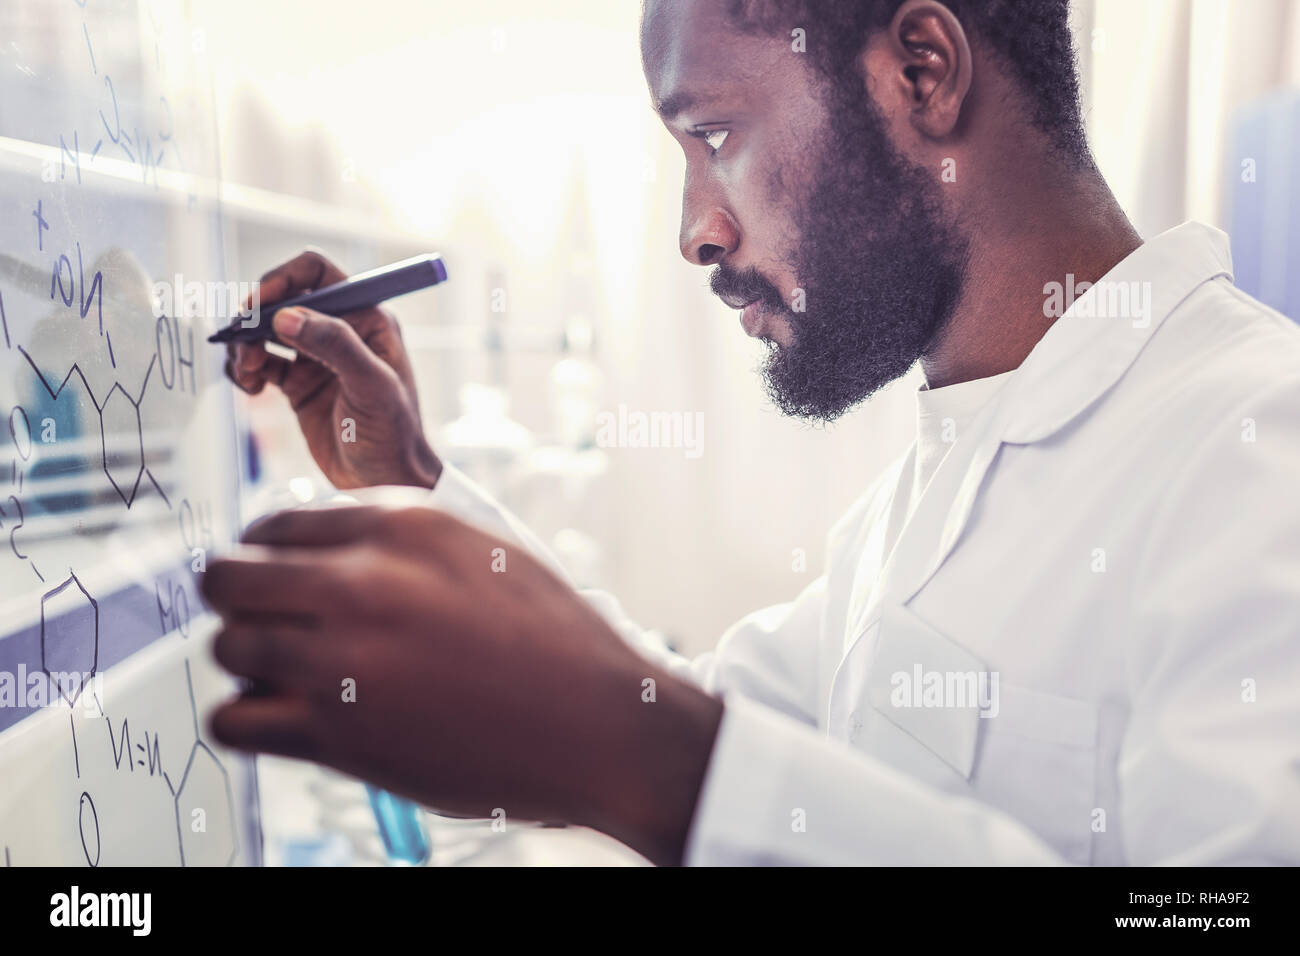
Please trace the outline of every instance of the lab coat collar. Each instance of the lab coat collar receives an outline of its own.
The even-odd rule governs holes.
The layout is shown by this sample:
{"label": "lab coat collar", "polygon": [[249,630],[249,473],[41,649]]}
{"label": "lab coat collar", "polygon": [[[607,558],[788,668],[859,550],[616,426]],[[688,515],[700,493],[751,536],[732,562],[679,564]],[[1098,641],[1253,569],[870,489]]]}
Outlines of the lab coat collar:
{"label": "lab coat collar", "polygon": [[[1089,408],[1120,379],[1167,316],[1200,285],[1219,276],[1233,277],[1229,241],[1224,231],[1190,220],[1143,243],[1083,294],[1050,327],[1005,387],[1000,402],[1004,415],[1000,438],[1007,443],[1028,444],[1049,438]],[[1115,305],[1122,305],[1127,294],[1129,310],[1121,315],[1113,314]]]}

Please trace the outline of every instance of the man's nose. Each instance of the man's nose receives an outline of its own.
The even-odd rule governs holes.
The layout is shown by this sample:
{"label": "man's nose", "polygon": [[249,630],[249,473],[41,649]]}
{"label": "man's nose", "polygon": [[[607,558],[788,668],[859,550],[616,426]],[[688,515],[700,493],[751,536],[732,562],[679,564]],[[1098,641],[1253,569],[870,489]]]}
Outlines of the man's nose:
{"label": "man's nose", "polygon": [[715,264],[727,255],[735,251],[740,241],[739,227],[734,218],[724,209],[714,204],[694,212],[687,202],[684,204],[681,231],[679,239],[681,254],[690,263],[703,266]]}

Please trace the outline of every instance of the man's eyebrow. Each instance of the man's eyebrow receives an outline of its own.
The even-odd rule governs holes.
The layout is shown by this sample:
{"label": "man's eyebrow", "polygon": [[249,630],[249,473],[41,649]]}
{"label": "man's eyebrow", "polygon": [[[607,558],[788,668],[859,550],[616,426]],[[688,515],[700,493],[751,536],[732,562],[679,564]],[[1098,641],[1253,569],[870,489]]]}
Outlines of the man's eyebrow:
{"label": "man's eyebrow", "polygon": [[655,104],[655,110],[664,121],[670,121],[683,112],[693,108],[709,98],[697,96],[687,91],[679,91],[669,95]]}

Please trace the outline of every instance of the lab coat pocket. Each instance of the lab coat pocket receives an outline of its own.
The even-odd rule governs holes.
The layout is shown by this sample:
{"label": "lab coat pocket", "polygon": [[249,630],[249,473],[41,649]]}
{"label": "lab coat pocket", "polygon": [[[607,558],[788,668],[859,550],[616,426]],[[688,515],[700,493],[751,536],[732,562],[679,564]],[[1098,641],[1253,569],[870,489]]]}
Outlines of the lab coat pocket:
{"label": "lab coat pocket", "polygon": [[903,605],[883,608],[864,691],[873,714],[857,740],[861,748],[943,790],[971,796],[1013,817],[1074,863],[1089,863],[1094,812],[1098,716],[1096,704],[1009,682],[977,654],[928,624]]}
{"label": "lab coat pocket", "polygon": [[[969,779],[973,771],[981,727],[981,700],[987,700],[988,672],[984,662],[969,650],[937,631],[900,604],[883,609],[866,688],[867,699],[873,710],[897,730],[901,730],[963,779]],[[942,782],[926,771],[925,758],[907,762],[903,741],[888,741],[889,729],[877,727],[876,745],[891,751],[890,759],[913,764],[912,769],[931,782]]]}
{"label": "lab coat pocket", "polygon": [[1097,813],[1095,785],[1098,726],[1098,710],[1093,702],[1053,694],[1003,681],[998,688],[996,712],[986,721],[977,766],[970,782],[981,798],[1019,820],[1072,862],[1084,864],[1090,862],[1093,827],[1105,819]]}

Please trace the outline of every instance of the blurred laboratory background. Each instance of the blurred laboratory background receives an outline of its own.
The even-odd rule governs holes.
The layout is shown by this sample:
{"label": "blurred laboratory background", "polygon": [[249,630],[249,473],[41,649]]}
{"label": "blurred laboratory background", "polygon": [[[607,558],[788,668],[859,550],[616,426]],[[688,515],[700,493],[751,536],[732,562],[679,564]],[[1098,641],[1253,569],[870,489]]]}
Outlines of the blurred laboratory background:
{"label": "blurred laboratory background", "polygon": [[[751,609],[791,598],[821,571],[821,543],[830,525],[912,438],[916,372],[830,428],[784,420],[769,406],[755,372],[762,348],[741,334],[735,315],[707,291],[706,271],[685,264],[676,249],[684,160],[652,113],[640,69],[637,3],[632,0],[476,0],[372,0],[363,6],[332,0],[194,0],[195,54],[207,57],[215,77],[230,262],[246,280],[313,244],[352,273],[423,251],[442,252],[453,280],[395,303],[418,376],[425,424],[440,451],[499,496],[550,543],[580,583],[609,589],[642,622],[691,655],[709,649],[728,624]],[[1087,125],[1098,163],[1141,233],[1150,236],[1193,217],[1232,231],[1239,284],[1287,314],[1300,315],[1300,237],[1300,190],[1290,183],[1300,143],[1300,4],[1291,0],[1083,0],[1073,8]],[[373,822],[350,784],[324,772],[295,777],[264,760],[263,805],[268,827],[268,862],[357,862],[374,848]],[[327,494],[278,394],[244,400],[256,451],[250,509]],[[597,416],[621,411],[689,418],[691,447],[621,447],[597,440]],[[611,862],[631,855],[593,843],[572,859]],[[549,843],[533,841],[535,861],[551,860]],[[435,845],[455,854],[443,820]]]}

